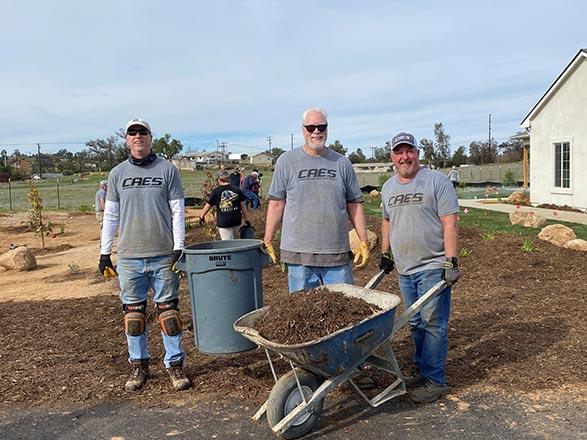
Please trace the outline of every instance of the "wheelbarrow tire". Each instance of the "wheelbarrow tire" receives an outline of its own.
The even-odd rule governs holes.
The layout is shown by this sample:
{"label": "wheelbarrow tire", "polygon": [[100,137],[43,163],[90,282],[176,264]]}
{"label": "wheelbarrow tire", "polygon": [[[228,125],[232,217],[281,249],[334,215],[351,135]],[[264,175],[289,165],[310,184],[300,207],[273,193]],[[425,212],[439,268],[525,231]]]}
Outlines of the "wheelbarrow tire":
{"label": "wheelbarrow tire", "polygon": [[[291,371],[281,377],[274,386],[268,398],[266,415],[269,426],[272,428],[278,423],[300,403],[303,402],[297,384],[294,372]],[[294,439],[302,436],[311,431],[318,420],[323,408],[323,398],[317,402],[312,412],[304,415],[299,419],[280,436],[286,439]],[[296,371],[300,384],[304,392],[306,399],[310,398],[316,389],[320,386],[321,380],[315,375],[305,370],[297,368]]]}

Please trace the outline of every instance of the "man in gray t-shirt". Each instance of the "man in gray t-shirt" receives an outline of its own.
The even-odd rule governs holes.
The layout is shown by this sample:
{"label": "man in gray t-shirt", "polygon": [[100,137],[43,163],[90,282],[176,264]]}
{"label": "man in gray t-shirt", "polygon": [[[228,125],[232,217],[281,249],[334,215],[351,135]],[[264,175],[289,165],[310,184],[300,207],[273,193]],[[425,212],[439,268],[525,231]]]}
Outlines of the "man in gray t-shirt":
{"label": "man in gray t-shirt", "polygon": [[366,226],[362,203],[363,199],[352,165],[347,158],[326,147],[327,131],[327,114],[323,109],[312,108],[305,111],[302,117],[303,146],[283,153],[277,160],[273,177],[268,193],[268,206],[264,244],[275,263],[277,258],[271,241],[281,221],[281,261],[288,266],[288,291],[292,292],[338,282],[353,283],[348,232],[348,220],[354,225],[361,243],[354,251],[357,268],[365,265],[369,255]]}
{"label": "man in gray t-shirt", "polygon": [[99,224],[101,230],[103,223],[103,214],[104,210],[107,191],[107,180],[102,180],[99,184],[99,188],[95,195],[95,208],[96,218]]}
{"label": "man in gray t-shirt", "polygon": [[460,277],[457,258],[457,215],[459,208],[455,190],[444,174],[420,166],[418,146],[413,135],[408,133],[400,133],[392,139],[392,150],[391,157],[397,173],[385,183],[382,189],[382,258],[380,267],[389,273],[396,266],[399,286],[405,302],[405,308],[409,307],[439,281],[445,280],[448,286],[426,305],[409,321],[414,345],[414,365],[417,373],[406,381],[406,385],[417,387],[411,391],[411,398],[418,402],[427,402],[435,400],[448,392],[445,374],[445,364],[448,346],[448,322],[450,310],[451,287]]}
{"label": "man in gray t-shirt", "polygon": [[190,383],[183,370],[185,355],[181,348],[182,324],[178,307],[179,278],[173,267],[182,254],[185,234],[185,216],[184,197],[179,172],[175,166],[159,157],[151,150],[152,138],[150,125],[142,119],[133,119],[126,124],[125,137],[129,150],[128,159],[111,170],[109,176],[101,241],[100,271],[106,276],[115,273],[110,256],[115,236],[118,230],[117,270],[121,290],[120,295],[124,312],[124,324],[132,373],[125,385],[126,391],[135,391],[141,388],[148,378],[150,354],[148,348],[146,315],[148,291],[152,289],[165,350],[164,362],[175,390],[189,389]]}

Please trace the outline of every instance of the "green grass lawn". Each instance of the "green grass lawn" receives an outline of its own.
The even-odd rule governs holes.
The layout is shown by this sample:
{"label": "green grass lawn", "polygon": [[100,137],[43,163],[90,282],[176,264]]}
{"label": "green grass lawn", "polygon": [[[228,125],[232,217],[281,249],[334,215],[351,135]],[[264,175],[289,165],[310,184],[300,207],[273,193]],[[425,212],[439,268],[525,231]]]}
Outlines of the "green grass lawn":
{"label": "green grass lawn", "polygon": [[[526,228],[519,225],[512,225],[509,220],[509,215],[506,213],[473,208],[468,208],[468,212],[465,214],[462,209],[459,216],[459,227],[477,227],[491,234],[506,233],[515,234],[523,236],[536,236],[540,230],[532,228]],[[563,224],[573,229],[577,237],[583,239],[587,240],[587,225],[563,222],[554,220],[547,220],[547,225],[558,223]],[[367,215],[381,217],[380,200],[369,200],[367,197],[365,205],[365,211]]]}

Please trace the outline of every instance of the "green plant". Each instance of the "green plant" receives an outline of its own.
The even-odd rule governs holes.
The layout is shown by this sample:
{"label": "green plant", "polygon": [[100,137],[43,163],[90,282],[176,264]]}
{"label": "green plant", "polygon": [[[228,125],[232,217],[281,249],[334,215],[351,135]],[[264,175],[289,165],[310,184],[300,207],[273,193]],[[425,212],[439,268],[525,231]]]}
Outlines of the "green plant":
{"label": "green plant", "polygon": [[79,211],[84,212],[88,212],[92,210],[92,207],[90,205],[84,204],[80,204],[79,209]]}
{"label": "green plant", "polygon": [[503,186],[516,186],[517,182],[513,172],[511,170],[507,170],[504,174],[502,181]]}
{"label": "green plant", "polygon": [[466,248],[461,248],[459,251],[459,257],[466,257],[472,254],[472,252],[470,249]]}
{"label": "green plant", "polygon": [[533,241],[529,239],[525,239],[522,244],[521,249],[525,252],[529,253],[530,252],[538,251],[540,250],[537,246]]}
{"label": "green plant", "polygon": [[74,263],[70,263],[68,266],[68,267],[70,274],[77,274],[81,272],[80,266]]}
{"label": "green plant", "polygon": [[486,241],[494,240],[496,238],[496,234],[490,231],[485,231],[481,233],[481,238]]}
{"label": "green plant", "polygon": [[52,232],[53,224],[49,221],[44,223],[42,214],[43,206],[43,202],[38,190],[31,180],[29,180],[29,188],[28,199],[31,207],[29,211],[30,215],[29,223],[34,232],[41,236],[42,244],[42,248],[45,249],[45,244],[44,237]]}
{"label": "green plant", "polygon": [[62,222],[59,226],[60,230],[60,234],[63,235],[65,231],[65,224],[63,223]]}
{"label": "green plant", "polygon": [[385,183],[390,177],[388,174],[379,174],[378,179],[379,187],[382,188]]}

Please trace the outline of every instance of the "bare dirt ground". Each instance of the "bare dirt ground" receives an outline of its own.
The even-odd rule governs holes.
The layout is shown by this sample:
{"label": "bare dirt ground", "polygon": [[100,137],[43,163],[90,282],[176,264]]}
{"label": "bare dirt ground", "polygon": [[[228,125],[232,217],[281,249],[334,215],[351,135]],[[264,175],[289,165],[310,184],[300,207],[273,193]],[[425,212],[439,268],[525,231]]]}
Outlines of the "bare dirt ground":
{"label": "bare dirt ground", "polygon": [[[99,231],[93,214],[48,213],[54,224],[64,224],[64,234],[47,238],[47,251],[40,250],[40,239],[28,230],[27,213],[0,215],[0,252],[7,251],[11,243],[35,248],[39,268],[26,273],[10,272],[0,268],[0,409],[41,406],[57,407],[61,405],[104,401],[131,400],[144,405],[168,407],[220,393],[224,397],[237,397],[254,404],[264,401],[272,386],[273,380],[263,352],[258,350],[231,356],[212,356],[200,354],[195,347],[186,280],[182,280],[181,293],[182,315],[186,324],[184,344],[188,360],[187,373],[195,384],[191,390],[181,393],[170,392],[169,380],[162,364],[162,346],[154,316],[149,314],[150,347],[153,358],[152,378],[143,390],[135,394],[125,392],[123,387],[128,371],[117,282],[103,280],[96,270],[99,253]],[[501,234],[493,240],[484,240],[479,230],[462,228],[459,246],[472,252],[462,260],[463,277],[454,288],[447,373],[452,389],[451,398],[457,400],[473,392],[488,392],[520,397],[536,404],[549,400],[585,403],[587,369],[585,364],[587,269],[587,256],[583,253],[562,249],[540,241],[538,251],[523,253],[521,237]],[[285,289],[287,276],[276,265],[263,272],[265,303],[271,304],[273,291]],[[394,338],[394,350],[403,372],[410,373],[411,342],[405,329]],[[380,255],[376,248],[366,268],[355,272],[356,284],[363,285],[377,272]],[[188,244],[207,240],[203,228],[195,227],[188,231]],[[378,289],[398,293],[394,275],[385,278]],[[253,224],[261,238],[264,212],[253,213]],[[380,219],[369,217],[369,229],[378,232]],[[199,211],[190,209],[188,217],[193,222]]]}

